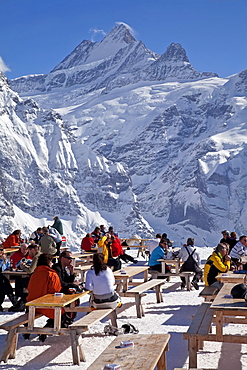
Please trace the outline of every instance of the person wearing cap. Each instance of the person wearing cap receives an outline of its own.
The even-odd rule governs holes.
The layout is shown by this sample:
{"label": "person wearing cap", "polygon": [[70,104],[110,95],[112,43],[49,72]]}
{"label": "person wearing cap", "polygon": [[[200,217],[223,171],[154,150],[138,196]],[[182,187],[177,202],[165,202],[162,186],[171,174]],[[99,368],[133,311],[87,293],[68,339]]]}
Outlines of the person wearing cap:
{"label": "person wearing cap", "polygon": [[222,285],[222,283],[217,280],[216,277],[219,273],[225,273],[230,270],[230,265],[231,257],[227,254],[228,250],[228,249],[225,243],[219,243],[215,249],[211,256],[209,256],[205,264],[204,271],[204,282],[206,286],[215,286],[219,289],[221,289]]}
{"label": "person wearing cap", "polygon": [[61,235],[63,235],[63,226],[61,220],[57,217],[59,216],[54,216],[53,218],[54,222],[52,226],[51,227],[56,229],[59,233]]}
{"label": "person wearing cap", "polygon": [[[232,260],[237,266],[240,262],[241,264],[241,257],[247,255],[247,236],[243,235],[241,237],[240,235],[239,241],[232,249],[230,253]],[[242,266],[245,271],[247,268],[247,264],[246,264]]]}
{"label": "person wearing cap", "polygon": [[222,240],[221,238],[220,243],[224,243],[229,244],[230,247],[230,241],[231,243],[230,238],[230,232],[228,230],[224,230],[220,233],[222,233]]}
{"label": "person wearing cap", "polygon": [[[148,263],[151,269],[154,270],[161,272],[161,266],[162,268],[161,261],[157,261],[160,259],[164,259],[166,257],[168,249],[168,244],[166,240],[167,239],[161,239],[158,246],[152,252]],[[168,273],[170,272],[170,268],[166,265],[165,266],[165,272]]]}

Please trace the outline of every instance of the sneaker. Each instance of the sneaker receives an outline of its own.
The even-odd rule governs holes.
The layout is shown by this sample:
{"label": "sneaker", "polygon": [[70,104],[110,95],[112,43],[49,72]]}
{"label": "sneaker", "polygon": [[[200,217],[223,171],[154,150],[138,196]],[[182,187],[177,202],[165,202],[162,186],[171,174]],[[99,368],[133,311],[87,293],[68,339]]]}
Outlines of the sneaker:
{"label": "sneaker", "polygon": [[14,307],[15,305],[16,307],[18,300],[18,299],[15,295],[11,294],[9,294],[9,297],[8,295],[10,301]]}
{"label": "sneaker", "polygon": [[46,340],[47,336],[48,335],[42,334],[41,333],[38,337],[38,338],[42,343]]}
{"label": "sneaker", "polygon": [[185,283],[181,283],[181,289],[185,289]]}
{"label": "sneaker", "polygon": [[22,334],[23,338],[26,340],[28,340],[30,338],[30,334],[26,333],[28,334]]}
{"label": "sneaker", "polygon": [[136,264],[138,263],[138,260],[134,260],[133,263]]}
{"label": "sneaker", "polygon": [[197,282],[196,281],[192,281],[191,283],[193,287],[197,290],[199,290],[199,287]]}

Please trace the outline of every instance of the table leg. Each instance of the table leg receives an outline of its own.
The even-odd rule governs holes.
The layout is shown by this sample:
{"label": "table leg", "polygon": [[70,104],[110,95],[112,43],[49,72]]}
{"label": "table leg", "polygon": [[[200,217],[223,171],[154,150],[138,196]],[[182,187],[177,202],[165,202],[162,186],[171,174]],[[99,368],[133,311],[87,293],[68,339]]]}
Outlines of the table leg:
{"label": "table leg", "polygon": [[223,311],[219,310],[217,310],[215,311],[216,317],[215,323],[216,325],[216,341],[223,342]]}
{"label": "table leg", "polygon": [[59,331],[61,328],[61,307],[55,307],[54,312],[54,331]]}
{"label": "table leg", "polygon": [[29,306],[28,321],[28,328],[29,330],[33,330],[34,324],[35,312],[35,308],[36,310],[35,306]]}
{"label": "table leg", "polygon": [[165,262],[161,261],[161,270],[162,274],[165,274]]}
{"label": "table leg", "polygon": [[145,270],[144,273],[144,282],[147,282],[148,280],[148,270]]}

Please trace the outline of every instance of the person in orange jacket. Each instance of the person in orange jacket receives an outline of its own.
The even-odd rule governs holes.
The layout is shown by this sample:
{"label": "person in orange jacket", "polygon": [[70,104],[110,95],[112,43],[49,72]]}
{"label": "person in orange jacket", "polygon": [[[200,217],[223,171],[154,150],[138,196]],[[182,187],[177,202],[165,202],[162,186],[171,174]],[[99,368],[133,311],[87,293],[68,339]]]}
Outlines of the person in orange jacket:
{"label": "person in orange jacket", "polygon": [[14,246],[19,246],[21,242],[20,238],[21,234],[21,230],[16,230],[11,234],[10,234],[2,244],[2,245],[4,249],[13,247]]}
{"label": "person in orange jacket", "polygon": [[[51,268],[52,264],[53,256],[46,254],[41,254],[39,257],[36,268],[31,276],[28,286],[28,291],[27,302],[31,301],[40,297],[47,294],[53,294],[57,292],[60,292],[62,288],[58,274]],[[54,309],[45,309],[40,308],[35,311],[44,315],[51,319],[54,319]]]}

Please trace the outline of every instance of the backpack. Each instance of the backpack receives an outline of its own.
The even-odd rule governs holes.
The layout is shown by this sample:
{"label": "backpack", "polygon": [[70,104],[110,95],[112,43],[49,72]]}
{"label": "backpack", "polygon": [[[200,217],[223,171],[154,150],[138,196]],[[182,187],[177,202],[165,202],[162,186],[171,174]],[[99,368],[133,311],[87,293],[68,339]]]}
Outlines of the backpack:
{"label": "backpack", "polygon": [[189,255],[187,259],[183,264],[181,268],[180,272],[187,271],[192,271],[198,273],[202,271],[197,262],[194,260],[193,255],[196,250],[195,248],[191,254],[190,254],[188,249],[186,245],[185,249],[186,248],[188,255]]}

